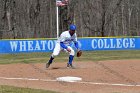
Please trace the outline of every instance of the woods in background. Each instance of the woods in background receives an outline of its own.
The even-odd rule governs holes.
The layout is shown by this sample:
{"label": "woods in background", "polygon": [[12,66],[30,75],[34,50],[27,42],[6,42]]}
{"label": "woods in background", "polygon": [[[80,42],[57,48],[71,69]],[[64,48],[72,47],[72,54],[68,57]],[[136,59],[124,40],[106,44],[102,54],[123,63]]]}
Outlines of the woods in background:
{"label": "woods in background", "polygon": [[[140,0],[69,0],[67,6],[63,6],[59,7],[59,23],[60,33],[65,30],[68,30],[68,25],[72,23],[76,24],[77,26],[77,31],[78,37],[84,37],[103,36],[101,37],[108,36],[140,36]],[[57,33],[56,30],[56,1],[54,0],[0,0],[0,38],[2,39],[6,39],[27,38],[56,38]]]}

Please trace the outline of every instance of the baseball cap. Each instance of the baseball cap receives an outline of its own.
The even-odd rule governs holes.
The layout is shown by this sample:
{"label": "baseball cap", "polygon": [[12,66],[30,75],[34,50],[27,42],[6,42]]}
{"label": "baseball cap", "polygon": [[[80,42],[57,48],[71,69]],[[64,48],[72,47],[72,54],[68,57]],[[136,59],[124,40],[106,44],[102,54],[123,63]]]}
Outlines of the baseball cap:
{"label": "baseball cap", "polygon": [[71,30],[76,30],[76,25],[72,24],[71,24],[69,28]]}

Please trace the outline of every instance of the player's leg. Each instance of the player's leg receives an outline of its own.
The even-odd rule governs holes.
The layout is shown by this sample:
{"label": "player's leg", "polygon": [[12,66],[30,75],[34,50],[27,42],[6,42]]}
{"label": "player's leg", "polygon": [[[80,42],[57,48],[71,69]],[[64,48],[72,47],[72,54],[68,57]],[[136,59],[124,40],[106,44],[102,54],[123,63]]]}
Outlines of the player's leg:
{"label": "player's leg", "polygon": [[47,69],[50,65],[50,63],[51,65],[53,61],[56,55],[57,56],[60,52],[61,48],[59,43],[56,43],[55,47],[51,56],[47,64],[46,63],[46,67]]}
{"label": "player's leg", "polygon": [[69,52],[69,61],[68,59],[67,67],[75,68],[74,67],[73,65],[72,65],[75,53],[75,52],[70,46],[67,48],[71,49],[71,52]]}

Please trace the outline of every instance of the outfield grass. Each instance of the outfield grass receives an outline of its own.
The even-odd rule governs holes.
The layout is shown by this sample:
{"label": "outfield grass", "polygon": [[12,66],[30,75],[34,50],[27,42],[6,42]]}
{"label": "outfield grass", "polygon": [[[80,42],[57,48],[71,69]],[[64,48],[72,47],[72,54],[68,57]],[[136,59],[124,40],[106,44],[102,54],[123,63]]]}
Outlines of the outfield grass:
{"label": "outfield grass", "polygon": [[[94,61],[109,60],[113,60],[128,59],[140,59],[140,50],[125,50],[121,51],[84,51],[82,56],[79,58],[75,57],[74,61],[92,61],[96,62]],[[20,63],[43,63],[48,61],[51,54],[52,53],[27,53],[23,54],[4,54],[0,55],[0,64],[5,64]],[[64,53],[59,53],[61,54],[57,56],[54,61],[59,62],[64,62],[66,61],[67,63],[68,57],[68,53],[67,55],[64,51]]]}
{"label": "outfield grass", "polygon": [[[91,61],[95,62],[103,60],[114,60],[131,59],[140,59],[140,50],[124,50],[126,51],[122,50],[124,51],[83,51],[83,55],[79,58],[75,57],[74,61],[79,61],[83,62],[82,61],[86,62],[87,61]],[[0,55],[0,64],[4,64],[21,63],[43,63],[48,61],[51,54],[52,53],[27,53],[23,54],[4,54]],[[57,93],[59,92],[54,92],[50,91],[40,90],[25,88],[20,88],[8,86],[0,86],[0,93]],[[67,62],[68,58],[68,54],[64,53],[62,53],[57,57],[56,57],[54,61],[57,62]]]}

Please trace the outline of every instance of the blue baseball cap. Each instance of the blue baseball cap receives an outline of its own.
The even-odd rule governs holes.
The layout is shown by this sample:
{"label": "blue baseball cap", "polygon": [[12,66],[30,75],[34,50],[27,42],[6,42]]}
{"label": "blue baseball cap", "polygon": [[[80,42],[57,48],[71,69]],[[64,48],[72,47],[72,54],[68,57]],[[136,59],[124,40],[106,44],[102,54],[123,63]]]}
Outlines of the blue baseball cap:
{"label": "blue baseball cap", "polygon": [[76,30],[76,25],[72,24],[71,24],[69,28],[71,30]]}

